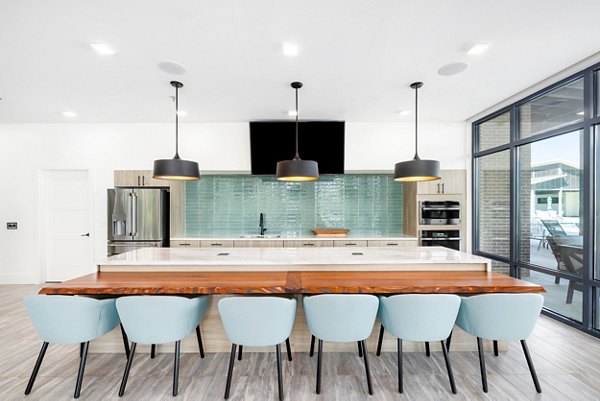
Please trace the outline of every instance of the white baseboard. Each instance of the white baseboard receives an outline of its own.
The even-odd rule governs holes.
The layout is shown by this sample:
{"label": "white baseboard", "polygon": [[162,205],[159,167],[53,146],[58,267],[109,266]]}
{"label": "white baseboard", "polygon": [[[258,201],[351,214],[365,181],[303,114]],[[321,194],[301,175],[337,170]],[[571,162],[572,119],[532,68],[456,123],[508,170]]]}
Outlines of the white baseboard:
{"label": "white baseboard", "polygon": [[34,274],[0,274],[0,284],[41,284],[41,278]]}

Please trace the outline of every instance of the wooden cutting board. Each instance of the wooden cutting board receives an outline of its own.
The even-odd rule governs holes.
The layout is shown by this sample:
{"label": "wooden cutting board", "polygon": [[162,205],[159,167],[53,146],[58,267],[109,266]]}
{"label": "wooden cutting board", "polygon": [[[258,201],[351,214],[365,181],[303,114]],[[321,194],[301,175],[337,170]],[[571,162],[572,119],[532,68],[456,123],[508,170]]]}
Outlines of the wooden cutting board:
{"label": "wooden cutting board", "polygon": [[317,228],[312,230],[316,237],[317,236],[339,237],[346,237],[348,233],[351,230],[347,229],[325,229]]}

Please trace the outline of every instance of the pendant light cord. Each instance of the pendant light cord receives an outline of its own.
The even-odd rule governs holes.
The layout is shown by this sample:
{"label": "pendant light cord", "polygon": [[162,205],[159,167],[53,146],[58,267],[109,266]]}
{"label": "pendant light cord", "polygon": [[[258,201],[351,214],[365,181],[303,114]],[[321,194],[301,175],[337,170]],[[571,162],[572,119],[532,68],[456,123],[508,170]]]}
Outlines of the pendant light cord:
{"label": "pendant light cord", "polygon": [[299,139],[298,141],[299,132],[298,125],[299,127],[298,98],[298,88],[295,88],[295,100],[296,106],[295,127],[295,148],[296,152],[295,155],[294,160],[300,160],[299,151]]}
{"label": "pendant light cord", "polygon": [[179,87],[177,86],[175,86],[176,92],[175,100],[176,112],[176,116],[175,120],[176,124],[176,153],[174,158],[176,159],[180,159],[178,152],[178,115],[179,117],[178,110],[178,93]]}
{"label": "pendant light cord", "polygon": [[419,86],[415,86],[415,154],[414,159],[420,159],[418,153],[418,90]]}

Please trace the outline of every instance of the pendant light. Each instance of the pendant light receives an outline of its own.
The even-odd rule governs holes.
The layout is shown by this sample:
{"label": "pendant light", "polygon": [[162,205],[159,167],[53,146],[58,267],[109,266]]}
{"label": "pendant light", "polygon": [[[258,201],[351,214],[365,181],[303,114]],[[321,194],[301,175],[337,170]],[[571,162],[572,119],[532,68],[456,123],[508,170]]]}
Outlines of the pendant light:
{"label": "pendant light", "polygon": [[173,159],[160,159],[154,161],[153,174],[153,178],[168,180],[198,180],[200,176],[198,163],[193,161],[181,159],[178,153],[178,91],[183,85],[182,83],[175,81],[171,81],[170,83],[175,89],[175,105],[176,109],[175,118],[175,143],[176,151]]}
{"label": "pendant light", "polygon": [[402,182],[430,181],[440,179],[440,163],[436,160],[430,160],[420,159],[418,152],[418,133],[417,129],[418,105],[418,89],[423,86],[423,82],[415,82],[410,85],[411,89],[415,89],[415,155],[413,159],[409,161],[399,162],[395,164],[395,169],[394,180]]}
{"label": "pendant light", "polygon": [[276,168],[276,179],[282,181],[295,181],[299,182],[306,181],[314,181],[319,179],[318,165],[316,161],[300,159],[298,148],[298,89],[304,85],[300,82],[292,82],[291,87],[295,89],[296,112],[295,129],[295,157],[291,160],[278,161]]}

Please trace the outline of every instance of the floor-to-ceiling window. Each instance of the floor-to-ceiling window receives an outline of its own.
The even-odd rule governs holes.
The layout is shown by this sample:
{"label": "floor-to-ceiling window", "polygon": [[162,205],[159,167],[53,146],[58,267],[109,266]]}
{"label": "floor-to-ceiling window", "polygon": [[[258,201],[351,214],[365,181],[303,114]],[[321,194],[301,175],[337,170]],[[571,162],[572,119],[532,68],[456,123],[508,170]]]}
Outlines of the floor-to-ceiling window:
{"label": "floor-to-ceiling window", "polygon": [[600,191],[600,146],[600,84],[598,79],[600,64],[587,69],[475,122],[473,126],[473,206],[473,252],[492,258],[494,269],[544,286],[546,290],[544,308],[546,313],[586,331],[600,336],[600,254],[596,255],[596,249],[600,250],[600,219],[594,219],[600,211]]}

